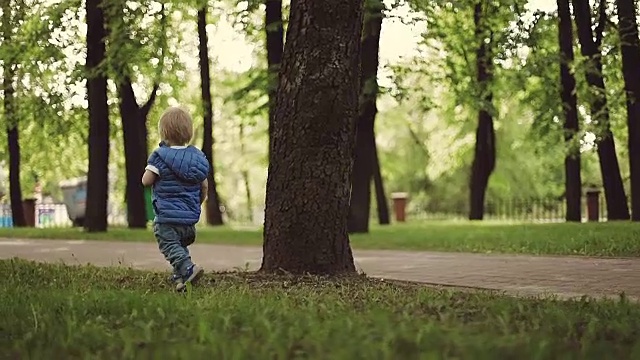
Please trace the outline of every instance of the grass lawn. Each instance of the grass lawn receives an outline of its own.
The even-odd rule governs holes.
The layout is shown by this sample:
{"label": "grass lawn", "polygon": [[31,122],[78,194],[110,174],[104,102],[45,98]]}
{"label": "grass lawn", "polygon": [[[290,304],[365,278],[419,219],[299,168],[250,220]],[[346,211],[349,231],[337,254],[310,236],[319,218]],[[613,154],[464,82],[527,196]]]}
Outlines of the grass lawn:
{"label": "grass lawn", "polygon": [[0,266],[0,358],[201,359],[426,359],[449,358],[476,359],[640,359],[640,306],[623,299],[612,301],[520,299],[494,294],[432,289],[415,285],[389,283],[360,277],[338,280],[315,278],[270,277],[248,273],[210,274],[186,294],[174,293],[167,280],[168,273],[156,273],[117,268],[104,268],[38,264],[21,260],[3,260]]}
{"label": "grass lawn", "polygon": [[[573,224],[569,223],[551,224],[511,224],[491,222],[478,223],[442,221],[400,224],[385,226],[373,226],[369,234],[356,234],[351,236],[353,248],[364,249],[429,250],[436,251],[515,253],[573,255],[614,256],[640,256],[640,224],[628,222]],[[155,241],[150,230],[129,230],[122,228],[115,228],[106,233],[86,233],[78,229],[63,228],[41,229],[20,229],[0,228],[0,237],[11,238],[78,239],[97,240],[140,241]],[[227,227],[218,228],[204,227],[199,230],[197,241],[201,243],[244,245],[262,245],[262,230],[240,230]]]}

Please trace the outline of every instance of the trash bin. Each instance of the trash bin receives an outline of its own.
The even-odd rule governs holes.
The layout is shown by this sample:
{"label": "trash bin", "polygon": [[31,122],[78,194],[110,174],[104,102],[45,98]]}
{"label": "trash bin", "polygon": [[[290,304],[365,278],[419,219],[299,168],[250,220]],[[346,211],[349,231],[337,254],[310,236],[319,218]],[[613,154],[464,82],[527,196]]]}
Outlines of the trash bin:
{"label": "trash bin", "polygon": [[394,207],[394,211],[397,222],[406,222],[406,207],[408,199],[409,194],[405,192],[398,192],[396,193],[392,193],[391,196],[393,201]]}
{"label": "trash bin", "polygon": [[63,193],[63,200],[65,204],[69,219],[71,220],[74,226],[82,226],[85,215],[87,188],[87,177],[80,177],[78,178],[68,179],[60,182],[59,185]]}
{"label": "trash bin", "polygon": [[155,217],[155,214],[153,209],[152,198],[152,191],[151,187],[145,187],[144,190],[145,207],[146,211],[146,217],[147,221],[153,221]]}
{"label": "trash bin", "polygon": [[22,204],[25,221],[26,227],[35,227],[36,223],[36,199],[30,198],[26,199],[23,199]]}

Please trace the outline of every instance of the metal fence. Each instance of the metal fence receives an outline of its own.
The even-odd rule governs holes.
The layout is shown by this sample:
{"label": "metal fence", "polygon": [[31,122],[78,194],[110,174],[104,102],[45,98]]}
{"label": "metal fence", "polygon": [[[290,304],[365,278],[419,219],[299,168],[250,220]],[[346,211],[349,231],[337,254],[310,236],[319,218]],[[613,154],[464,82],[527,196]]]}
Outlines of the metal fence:
{"label": "metal fence", "polygon": [[[545,199],[520,199],[488,200],[485,207],[484,220],[523,222],[554,223],[565,222],[566,204],[564,199],[550,198]],[[468,219],[468,209],[463,209],[456,211],[441,211],[435,210],[414,210],[409,215],[410,219],[419,220],[464,220]],[[607,215],[606,202],[603,196],[600,196],[598,200],[599,206],[599,221],[607,221]],[[587,208],[586,199],[582,200],[582,221],[587,222]]]}
{"label": "metal fence", "polygon": [[[70,227],[73,225],[71,220],[69,218],[66,206],[64,203],[39,203],[35,205],[35,227],[40,228]],[[9,204],[0,204],[0,227],[4,228],[9,227],[13,227],[12,214],[11,208]],[[108,216],[108,221],[110,225],[122,225],[126,224],[126,217],[123,212],[115,211],[111,211]]]}
{"label": "metal fence", "polygon": [[[484,219],[488,220],[501,221],[551,223],[565,222],[566,205],[564,199],[508,199],[506,200],[487,200]],[[39,228],[72,227],[72,222],[69,218],[65,204],[61,203],[36,203],[35,208],[35,226]],[[460,209],[456,211],[432,209],[428,211],[417,209],[408,212],[408,220],[466,220],[468,216],[467,209]],[[0,227],[13,227],[10,204],[0,204]],[[111,210],[108,216],[108,223],[113,226],[126,225],[126,212],[122,210],[115,211]],[[599,197],[599,221],[607,221],[607,211],[604,196]],[[583,221],[587,220],[586,200],[583,198],[582,213]],[[237,219],[227,219],[227,221],[242,222]],[[372,216],[376,213],[372,211]],[[262,219],[258,219],[260,224]]]}
{"label": "metal fence", "polygon": [[[64,204],[56,203],[51,204],[35,204],[35,226],[40,228],[61,227],[66,227],[72,225],[71,221],[68,216],[66,207]],[[2,204],[0,207],[0,227],[12,227],[13,225],[11,208],[9,204]]]}

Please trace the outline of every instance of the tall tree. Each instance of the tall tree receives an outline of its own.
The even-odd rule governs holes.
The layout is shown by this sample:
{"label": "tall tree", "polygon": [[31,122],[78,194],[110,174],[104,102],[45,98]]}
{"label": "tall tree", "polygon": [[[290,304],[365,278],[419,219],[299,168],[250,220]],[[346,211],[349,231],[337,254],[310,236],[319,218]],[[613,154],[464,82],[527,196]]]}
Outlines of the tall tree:
{"label": "tall tree", "polygon": [[609,110],[607,102],[606,91],[603,73],[601,46],[604,30],[607,20],[606,7],[606,0],[601,0],[599,8],[599,23],[593,35],[591,13],[588,0],[572,0],[576,27],[582,55],[587,59],[585,75],[590,91],[590,108],[592,120],[598,128],[596,139],[597,150],[607,206],[607,216],[609,220],[626,220],[630,218],[628,205],[620,171],[613,134],[610,127]]}
{"label": "tall tree", "polygon": [[213,156],[213,119],[211,89],[210,78],[210,64],[208,50],[208,38],[206,29],[207,21],[207,12],[208,4],[205,0],[203,5],[198,11],[198,18],[197,22],[199,41],[199,62],[201,82],[201,89],[204,125],[203,144],[202,150],[207,158],[210,166],[210,171],[208,177],[209,186],[206,207],[207,224],[212,225],[223,225],[223,221],[216,184]]}
{"label": "tall tree", "polygon": [[377,151],[377,145],[374,154],[374,171],[373,176],[374,182],[374,186],[376,194],[377,209],[379,224],[382,225],[386,225],[390,224],[389,209],[380,168],[380,164]]}
{"label": "tall tree", "polygon": [[[282,0],[265,0],[266,9],[265,10],[265,22],[266,42],[267,58],[269,77],[268,87],[269,105],[269,138],[271,142],[273,135],[273,124],[275,112],[275,103],[278,79],[278,74],[280,69],[280,65],[282,61],[284,37],[282,10]],[[269,159],[271,159],[271,153],[269,150]]]}
{"label": "tall tree", "polygon": [[[131,65],[127,46],[132,42],[131,33],[125,20],[125,1],[119,0],[109,1],[110,9],[107,29],[111,36],[110,50],[114,52],[112,57],[113,65],[116,75],[115,79],[119,100],[119,107],[122,123],[125,161],[126,183],[125,195],[127,204],[127,218],[129,228],[146,228],[147,220],[143,186],[140,180],[140,175],[146,165],[148,150],[148,138],[147,121],[148,115],[155,101],[159,85],[156,81],[148,99],[143,105],[139,105],[133,87]],[[165,28],[166,20],[164,3],[162,3],[160,13],[161,30],[160,37],[166,37]],[[162,72],[164,57],[165,39],[162,39],[160,61],[157,72],[158,78]]]}
{"label": "tall tree", "polygon": [[321,274],[354,273],[355,269],[347,231],[351,170],[358,107],[363,0],[292,0],[290,20],[277,93],[273,135],[271,144],[272,160],[268,167],[262,271],[284,271],[296,274],[310,273]]}
{"label": "tall tree", "polygon": [[579,124],[577,107],[576,84],[575,77],[570,67],[574,60],[573,43],[573,33],[569,0],[557,0],[559,25],[558,35],[560,52],[560,65],[561,97],[563,105],[564,121],[564,137],[568,152],[565,157],[565,181],[566,221],[581,222],[581,199],[582,193],[581,182],[581,160],[579,148],[576,144],[576,139],[579,129]]}
{"label": "tall tree", "polygon": [[146,228],[147,222],[144,194],[144,189],[140,180],[140,169],[144,169],[146,164],[148,148],[146,121],[150,110],[155,100],[158,86],[155,85],[148,100],[141,107],[137,101],[133,89],[130,76],[126,76],[117,84],[118,94],[120,100],[119,107],[122,121],[125,161],[126,183],[127,218],[129,228]]}
{"label": "tall tree", "polygon": [[493,80],[493,33],[490,27],[490,20],[489,16],[492,12],[489,1],[480,0],[475,4],[473,17],[475,26],[476,56],[476,80],[479,93],[480,107],[478,111],[478,122],[476,132],[476,141],[470,181],[470,205],[469,220],[482,220],[484,216],[484,207],[486,191],[490,177],[495,168],[496,158],[495,133],[493,122],[493,93],[491,87]]}
{"label": "tall tree", "polygon": [[[8,51],[9,55],[3,60],[3,93],[4,111],[9,154],[9,188],[13,225],[17,227],[22,227],[26,226],[26,220],[22,202],[22,197],[20,177],[20,147],[18,127],[18,119],[14,93],[15,93],[14,84],[16,75],[15,68],[16,56],[18,49],[13,47]],[[12,14],[11,1],[6,0],[2,2],[2,33],[4,45],[12,46],[12,35],[15,23]]]}
{"label": "tall tree", "polygon": [[627,96],[627,102],[628,146],[630,166],[632,219],[634,221],[640,221],[640,42],[636,17],[637,9],[634,0],[617,0],[617,4],[619,21],[619,30],[621,45],[623,75],[625,83],[625,88]]}
{"label": "tall tree", "polygon": [[377,73],[379,62],[379,45],[384,5],[381,0],[365,0],[365,8],[362,45],[360,62],[361,66],[360,89],[360,105],[357,123],[351,191],[348,225],[349,233],[367,233],[369,228],[371,193],[371,181],[373,177],[376,164],[376,150],[374,126],[377,109],[376,103],[378,91]]}
{"label": "tall tree", "polygon": [[88,148],[89,160],[87,190],[87,202],[84,226],[87,231],[98,232],[107,230],[108,177],[109,153],[109,113],[107,99],[107,79],[101,65],[105,59],[106,55],[105,38],[106,34],[102,4],[102,0],[86,0],[87,47],[86,64],[89,122],[89,129]]}

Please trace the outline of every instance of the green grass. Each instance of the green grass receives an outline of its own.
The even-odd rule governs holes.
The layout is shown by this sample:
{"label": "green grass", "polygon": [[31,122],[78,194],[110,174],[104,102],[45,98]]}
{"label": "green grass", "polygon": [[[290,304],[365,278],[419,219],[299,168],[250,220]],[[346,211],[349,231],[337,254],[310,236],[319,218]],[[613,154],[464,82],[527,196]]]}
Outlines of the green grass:
{"label": "green grass", "polygon": [[346,279],[276,277],[247,273],[209,274],[186,294],[173,293],[167,279],[169,273],[153,273],[120,268],[104,268],[38,264],[21,260],[5,260],[0,262],[0,358],[201,359],[429,359],[447,358],[478,359],[640,359],[640,306],[625,299],[597,301],[587,299],[568,301],[549,299],[521,299],[495,294],[436,289],[357,277]]}
{"label": "green grass", "polygon": [[[421,223],[395,224],[387,227],[373,226],[369,234],[357,234],[351,236],[353,248],[361,249],[432,250],[433,251],[480,252],[544,254],[608,256],[640,256],[640,224],[627,222],[594,223],[582,224],[510,224],[490,222],[481,223],[461,222],[424,222]],[[74,239],[131,241],[154,241],[150,230],[140,230],[134,231],[116,227],[107,233],[86,233],[77,229],[60,228],[54,229],[0,229],[0,237],[19,238]],[[197,242],[202,243],[242,245],[262,245],[262,230],[235,230],[228,227],[216,228],[203,227],[199,230]]]}

